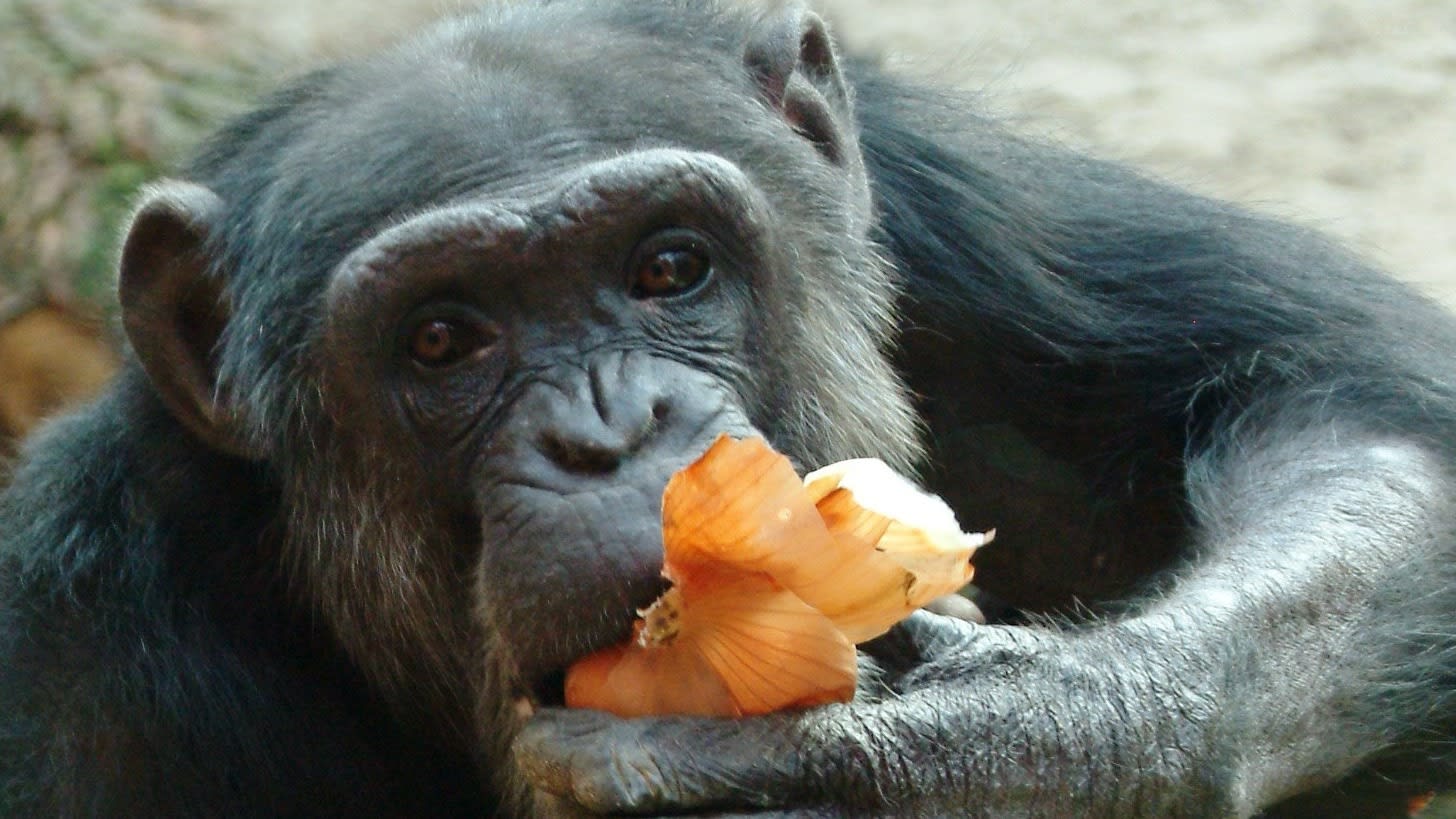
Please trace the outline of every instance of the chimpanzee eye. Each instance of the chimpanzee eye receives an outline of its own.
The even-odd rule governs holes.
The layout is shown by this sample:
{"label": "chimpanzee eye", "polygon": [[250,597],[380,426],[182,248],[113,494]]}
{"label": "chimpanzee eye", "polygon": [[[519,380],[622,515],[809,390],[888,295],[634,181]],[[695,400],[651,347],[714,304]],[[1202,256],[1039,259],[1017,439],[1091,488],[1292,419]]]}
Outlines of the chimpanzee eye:
{"label": "chimpanzee eye", "polygon": [[629,272],[631,296],[638,299],[662,298],[686,293],[705,281],[711,275],[712,267],[708,254],[700,242],[685,236],[650,242],[634,254]]}
{"label": "chimpanzee eye", "polygon": [[412,360],[421,366],[429,368],[439,368],[449,366],[483,351],[495,341],[495,333],[478,323],[452,317],[437,316],[424,319],[413,325],[407,341],[408,354]]}

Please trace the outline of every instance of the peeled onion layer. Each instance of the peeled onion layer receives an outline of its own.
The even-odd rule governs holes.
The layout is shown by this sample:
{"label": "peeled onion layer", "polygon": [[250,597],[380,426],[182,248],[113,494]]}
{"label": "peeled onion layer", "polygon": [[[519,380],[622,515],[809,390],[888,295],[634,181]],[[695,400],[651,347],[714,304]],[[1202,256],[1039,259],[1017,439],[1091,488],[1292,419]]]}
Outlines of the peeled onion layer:
{"label": "peeled onion layer", "polygon": [[[639,621],[632,641],[592,655],[569,669],[566,685],[566,702],[571,707],[597,708],[625,717],[670,714],[709,716],[746,716],[852,698],[856,681],[855,647],[827,619],[764,575],[701,568],[684,575]],[[671,620],[670,635],[664,638],[657,619]]]}
{"label": "peeled onion layer", "polygon": [[664,571],[674,586],[639,616],[631,642],[590,655],[567,670],[566,705],[595,708],[626,716],[667,715],[742,716],[851,699],[856,682],[855,643],[871,639],[935,597],[958,590],[971,580],[970,555],[992,535],[962,533],[949,507],[873,458],[839,462],[800,479],[787,459],[759,439],[736,440],[723,435],[700,459],[671,478],[663,497]]}
{"label": "peeled onion layer", "polygon": [[840,462],[810,473],[804,480],[807,493],[815,502],[818,513],[837,541],[836,558],[840,561],[823,572],[810,588],[794,587],[799,596],[834,620],[855,644],[872,639],[937,597],[956,592],[968,584],[974,575],[970,559],[974,552],[992,538],[995,533],[962,533],[951,509],[938,497],[924,492],[876,458]]}

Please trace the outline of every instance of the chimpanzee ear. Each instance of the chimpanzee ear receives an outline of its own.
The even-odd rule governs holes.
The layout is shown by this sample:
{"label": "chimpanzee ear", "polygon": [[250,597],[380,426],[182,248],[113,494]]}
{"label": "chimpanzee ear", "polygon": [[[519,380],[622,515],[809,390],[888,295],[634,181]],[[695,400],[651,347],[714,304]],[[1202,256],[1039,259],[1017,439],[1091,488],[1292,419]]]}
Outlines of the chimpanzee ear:
{"label": "chimpanzee ear", "polygon": [[194,184],[168,180],[149,187],[133,217],[122,250],[119,275],[119,298],[124,329],[143,367],[169,410],[190,430],[209,445],[234,455],[248,458],[248,451],[233,417],[217,389],[216,348],[231,311],[220,282],[211,274],[207,242],[222,211],[222,201],[211,190]]}
{"label": "chimpanzee ear", "polygon": [[791,4],[772,13],[761,22],[756,35],[746,47],[745,62],[757,81],[765,101],[780,110],[793,128],[808,139],[830,160],[842,164],[852,160],[853,111],[850,93],[840,69],[833,42],[825,24],[819,16],[797,4]]}

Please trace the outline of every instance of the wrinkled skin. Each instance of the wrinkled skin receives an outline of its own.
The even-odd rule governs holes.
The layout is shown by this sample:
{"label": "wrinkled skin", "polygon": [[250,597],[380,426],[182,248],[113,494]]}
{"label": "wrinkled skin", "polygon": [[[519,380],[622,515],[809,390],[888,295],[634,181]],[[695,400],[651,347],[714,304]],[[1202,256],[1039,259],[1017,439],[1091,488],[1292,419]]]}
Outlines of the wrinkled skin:
{"label": "wrinkled skin", "polygon": [[[120,379],[98,403],[39,436],[0,503],[0,808],[16,816],[469,816],[492,815],[1099,816],[1403,815],[1408,798],[1449,783],[1456,667],[1450,551],[1456,526],[1456,322],[1447,314],[1315,236],[1010,133],[971,107],[841,55],[820,18],[795,6],[755,13],[695,3],[565,1],[482,11],[441,25],[379,56],[305,76],[217,134],[178,178],[155,185],[139,205],[122,249],[118,289],[131,352]],[[666,479],[723,434],[764,436],[802,468],[869,454],[921,475],[971,530],[997,528],[997,541],[977,556],[980,611],[921,613],[862,649],[862,679],[854,702],[741,720],[623,719],[560,707],[563,670],[580,655],[625,639],[635,610],[662,592],[659,502]]]}

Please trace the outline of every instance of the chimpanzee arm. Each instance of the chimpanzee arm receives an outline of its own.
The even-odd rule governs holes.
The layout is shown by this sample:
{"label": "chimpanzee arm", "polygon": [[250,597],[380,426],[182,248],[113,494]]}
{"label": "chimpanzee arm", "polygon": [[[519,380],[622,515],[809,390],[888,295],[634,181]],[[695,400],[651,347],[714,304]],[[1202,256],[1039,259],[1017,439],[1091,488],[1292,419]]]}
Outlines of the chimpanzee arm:
{"label": "chimpanzee arm", "polygon": [[1190,472],[1203,556],[1165,596],[1133,615],[1079,631],[975,625],[920,613],[874,649],[904,672],[884,699],[736,721],[676,719],[618,720],[593,711],[544,713],[528,726],[516,749],[535,784],[598,811],[815,808],[851,805],[874,814],[1092,816],[1247,815],[1283,797],[1340,778],[1370,751],[1418,732],[1430,703],[1397,696],[1389,669],[1409,668],[1422,636],[1399,629],[1439,616],[1434,598],[1411,591],[1434,575],[1432,539],[1449,542],[1455,514],[1450,478],[1431,455],[1412,443],[1341,426],[1304,427],[1285,422],[1201,462]]}

